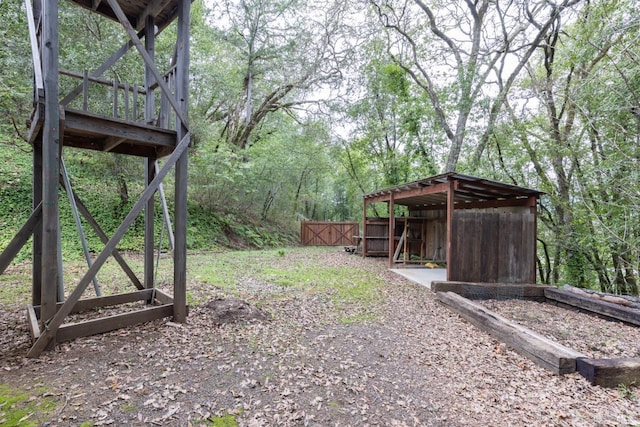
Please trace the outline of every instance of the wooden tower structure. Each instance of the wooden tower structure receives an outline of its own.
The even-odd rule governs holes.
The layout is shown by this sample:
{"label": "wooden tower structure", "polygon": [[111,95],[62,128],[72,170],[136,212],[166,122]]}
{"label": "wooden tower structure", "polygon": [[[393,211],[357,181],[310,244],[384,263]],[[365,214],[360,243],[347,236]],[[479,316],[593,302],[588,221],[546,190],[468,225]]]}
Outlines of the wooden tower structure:
{"label": "wooden tower structure", "polygon": [[[60,7],[57,0],[26,0],[34,70],[34,107],[29,126],[29,140],[33,147],[33,205],[30,217],[0,256],[0,273],[4,270],[29,238],[33,236],[32,303],[27,312],[34,342],[27,356],[36,357],[59,342],[170,316],[177,322],[185,322],[187,317],[186,290],[187,150],[190,140],[187,116],[188,109],[190,0],[70,0],[73,4],[120,23],[129,40],[96,69],[82,72],[63,70],[60,65],[58,28]],[[113,235],[107,236],[75,192],[65,182],[66,174],[62,157],[64,146],[135,156],[144,160],[146,187]],[[63,264],[60,241],[59,200],[60,189],[66,189],[70,199],[104,243],[103,249],[93,260],[73,291],[65,293],[62,281]],[[163,180],[172,170],[175,178],[173,276],[173,296],[154,288],[154,213],[155,201]],[[110,255],[114,257],[131,281],[133,290],[128,293],[90,298],[80,298]],[[145,215],[144,271],[141,279],[134,273],[117,249],[118,242],[139,215]],[[102,76],[130,50],[138,50],[144,69],[144,81],[140,85],[107,80]],[[177,19],[174,55],[168,70],[160,71],[154,59],[156,36]],[[116,315],[71,323],[64,323],[70,314],[100,307],[115,306],[137,302],[141,306]],[[112,104],[109,114],[91,112],[89,98],[91,85],[107,86]],[[60,75],[77,79],[72,90],[61,94]],[[158,167],[158,158],[164,158],[162,169]]]}

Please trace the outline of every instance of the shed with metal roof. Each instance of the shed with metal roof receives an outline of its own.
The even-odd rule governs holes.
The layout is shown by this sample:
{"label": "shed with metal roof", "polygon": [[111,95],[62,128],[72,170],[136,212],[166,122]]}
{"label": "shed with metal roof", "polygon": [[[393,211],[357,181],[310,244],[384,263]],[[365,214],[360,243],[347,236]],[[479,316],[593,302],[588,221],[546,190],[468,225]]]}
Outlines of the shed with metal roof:
{"label": "shed with metal roof", "polygon": [[537,202],[543,192],[506,183],[455,173],[447,173],[372,192],[363,196],[363,229],[361,245],[363,256],[388,256],[390,266],[425,266],[446,268],[447,281],[499,283],[536,283],[536,273]]}

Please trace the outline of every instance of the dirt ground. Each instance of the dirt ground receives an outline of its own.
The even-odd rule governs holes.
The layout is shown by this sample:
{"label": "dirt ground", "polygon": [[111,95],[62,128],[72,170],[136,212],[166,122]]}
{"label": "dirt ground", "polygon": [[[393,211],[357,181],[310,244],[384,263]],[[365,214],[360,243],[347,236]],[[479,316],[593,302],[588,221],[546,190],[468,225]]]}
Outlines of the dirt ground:
{"label": "dirt ground", "polygon": [[[477,329],[437,302],[432,292],[389,272],[381,261],[356,257],[336,249],[306,253],[331,265],[365,268],[384,280],[379,300],[367,307],[337,305],[333,297],[301,287],[281,286],[247,276],[237,285],[239,290],[232,293],[215,286],[190,283],[188,287],[204,301],[239,297],[269,313],[271,320],[216,325],[213,312],[204,302],[191,308],[187,324],[175,324],[168,319],[66,343],[36,359],[25,359],[29,339],[22,307],[5,307],[0,315],[0,383],[25,390],[35,402],[47,396],[55,398],[58,406],[48,416],[48,426],[85,425],[151,425],[174,426],[205,425],[288,426],[452,426],[475,425],[549,426],[640,425],[640,400],[635,389],[606,389],[591,385],[578,374],[557,376],[543,369]],[[578,324],[570,323],[567,342],[584,339],[585,333],[574,333],[573,328],[590,331],[586,336],[602,331],[627,335],[616,323],[606,323],[581,313]],[[513,317],[526,312],[542,313],[524,301],[523,309],[502,308]],[[619,344],[637,354],[640,339]],[[353,311],[361,320],[344,321],[344,310]],[[609,335],[600,342],[612,342]],[[548,313],[537,320],[544,323]]]}

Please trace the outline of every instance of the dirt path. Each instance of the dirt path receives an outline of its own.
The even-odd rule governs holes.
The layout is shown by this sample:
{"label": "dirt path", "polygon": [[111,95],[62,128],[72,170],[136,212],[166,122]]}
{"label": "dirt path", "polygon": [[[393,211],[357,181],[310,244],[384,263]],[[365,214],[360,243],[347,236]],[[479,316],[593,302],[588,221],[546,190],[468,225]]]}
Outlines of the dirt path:
{"label": "dirt path", "polygon": [[0,383],[23,389],[36,401],[51,395],[59,404],[48,416],[51,425],[235,425],[262,426],[463,425],[621,425],[640,424],[640,401],[633,390],[611,390],[591,386],[577,374],[559,377],[545,371],[462,320],[435,300],[433,293],[387,271],[383,263],[333,250],[288,254],[282,262],[308,263],[303,257],[316,257],[329,265],[366,269],[384,280],[378,301],[366,307],[338,303],[331,295],[304,287],[283,286],[246,276],[233,292],[210,285],[189,285],[201,300],[239,296],[271,314],[272,321],[216,325],[205,303],[192,307],[187,325],[178,325],[166,320],[62,344],[58,350],[33,361],[22,357],[29,345],[22,310],[6,308],[1,315]]}

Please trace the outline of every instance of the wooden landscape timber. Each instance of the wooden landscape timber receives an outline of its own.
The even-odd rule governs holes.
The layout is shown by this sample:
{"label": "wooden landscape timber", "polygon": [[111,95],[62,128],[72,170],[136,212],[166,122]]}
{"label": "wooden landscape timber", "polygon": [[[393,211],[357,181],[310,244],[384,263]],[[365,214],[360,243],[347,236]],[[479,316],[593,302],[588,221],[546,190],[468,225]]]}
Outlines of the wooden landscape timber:
{"label": "wooden landscape timber", "polygon": [[621,385],[626,386],[640,384],[640,358],[621,358],[617,359],[601,358],[591,358],[542,336],[522,326],[508,320],[469,299],[504,299],[515,298],[559,302],[613,320],[623,321],[631,325],[640,326],[640,311],[623,305],[613,303],[601,298],[594,298],[573,292],[540,285],[522,285],[434,281],[431,286],[439,301],[443,303],[480,329],[485,331],[509,345],[516,351],[557,374],[564,374],[577,371],[593,385],[615,388]]}
{"label": "wooden landscape timber", "polygon": [[545,290],[547,286],[532,284],[519,284],[485,283],[457,282],[450,281],[433,281],[430,288],[435,292],[452,292],[469,299],[528,299],[538,301],[545,301]]}
{"label": "wooden landscape timber", "polygon": [[511,347],[517,352],[530,359],[539,365],[559,375],[575,372],[577,368],[576,362],[580,358],[587,358],[587,356],[553,341],[534,332],[529,329],[508,320],[480,305],[452,292],[437,292],[436,296],[438,300],[452,309],[480,329],[488,333]]}
{"label": "wooden landscape timber", "polygon": [[576,294],[576,293],[554,288],[547,288],[545,291],[545,297],[548,299],[599,314],[611,318],[635,325],[640,327],[640,311],[632,308],[602,300]]}
{"label": "wooden landscape timber", "polygon": [[597,385],[605,387],[614,388],[618,387],[622,385],[627,386],[640,384],[640,358],[603,359],[581,358],[577,360],[577,371],[593,385]]}

